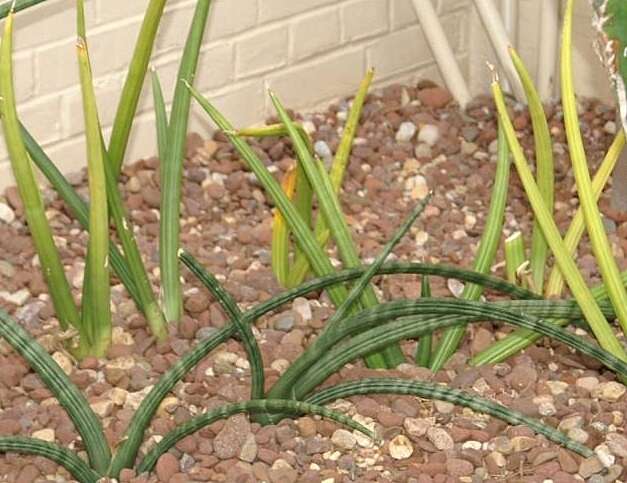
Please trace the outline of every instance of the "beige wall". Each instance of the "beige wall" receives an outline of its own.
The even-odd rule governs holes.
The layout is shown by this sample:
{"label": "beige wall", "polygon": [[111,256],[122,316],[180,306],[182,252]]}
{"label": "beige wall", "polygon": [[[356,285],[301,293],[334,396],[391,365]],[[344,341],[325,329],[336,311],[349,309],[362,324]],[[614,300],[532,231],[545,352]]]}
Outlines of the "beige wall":
{"label": "beige wall", "polygon": [[[354,92],[368,66],[376,67],[378,84],[412,80],[421,77],[438,79],[438,75],[409,0],[215,0],[196,84],[238,126],[261,121],[270,111],[265,90],[272,87],[291,108],[308,109]],[[56,163],[65,171],[75,170],[84,165],[83,120],[74,47],[75,39],[74,0],[51,0],[16,16],[15,69],[20,113],[24,122]],[[147,0],[87,0],[88,33],[102,123],[106,130],[110,128],[126,68]],[[171,98],[181,51],[195,0],[169,0],[153,61],[159,72],[168,102]],[[467,65],[469,0],[434,0],[449,38],[464,69]],[[156,153],[154,122],[149,89],[146,90],[134,129],[128,160]],[[0,146],[0,188],[12,182],[5,150]],[[211,128],[204,117],[195,107],[190,129],[206,133]]]}

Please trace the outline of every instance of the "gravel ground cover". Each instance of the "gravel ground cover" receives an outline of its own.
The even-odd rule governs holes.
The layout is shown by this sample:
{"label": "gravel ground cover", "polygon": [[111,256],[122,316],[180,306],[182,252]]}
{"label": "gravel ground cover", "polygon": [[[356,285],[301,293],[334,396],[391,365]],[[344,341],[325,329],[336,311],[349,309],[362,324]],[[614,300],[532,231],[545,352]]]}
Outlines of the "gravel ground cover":
{"label": "gravel ground cover", "polygon": [[[122,472],[122,482],[340,482],[359,481],[436,483],[490,481],[567,483],[576,481],[607,482],[627,479],[626,388],[596,363],[546,340],[504,363],[482,368],[469,367],[467,359],[508,332],[502,325],[482,324],[471,327],[463,346],[442,371],[434,375],[409,363],[387,372],[367,370],[360,361],[348,366],[328,382],[385,374],[412,379],[435,380],[494,400],[560,428],[574,439],[596,449],[597,456],[585,460],[523,427],[510,427],[497,420],[444,402],[434,402],[407,396],[356,397],[334,403],[332,407],[378,429],[384,438],[380,446],[331,422],[305,417],[262,428],[242,415],[217,423],[178,443],[175,449],[161,458],[152,476]],[[371,261],[410,209],[432,189],[435,196],[423,215],[394,253],[394,259],[448,263],[470,267],[484,224],[495,167],[496,129],[494,110],[488,98],[479,98],[462,114],[445,90],[427,81],[413,86],[392,85],[367,97],[342,194],[342,204],[365,261]],[[166,343],[157,343],[149,336],[145,322],[120,284],[114,286],[114,342],[106,359],[75,361],[63,350],[53,313],[24,222],[16,189],[8,189],[0,201],[0,306],[10,311],[49,351],[85,394],[103,422],[111,445],[121,439],[128,422],[144,395],[179,355],[228,321],[218,305],[185,269],[185,315]],[[222,281],[244,309],[280,291],[270,270],[271,209],[262,190],[220,133],[211,139],[189,136],[183,189],[182,244]],[[72,424],[40,380],[5,343],[0,343],[0,435],[26,434],[82,451],[82,445]],[[179,423],[208,408],[249,398],[249,367],[243,348],[233,339],[208,356],[164,401],[150,429],[148,446]],[[324,325],[333,309],[324,294],[299,299],[257,323],[255,331],[262,352],[268,385],[272,384]],[[154,281],[158,279],[159,160],[151,157],[126,166],[122,178],[122,188]],[[59,198],[49,189],[45,195],[52,226],[76,295],[80,296],[86,236]],[[547,106],[556,152],[556,220],[565,229],[577,206],[559,106]],[[616,132],[615,110],[595,100],[581,100],[581,121],[591,166],[596,167]],[[316,153],[328,161],[337,147],[350,100],[331,105],[326,111],[302,115],[303,124],[315,140]],[[47,460],[6,455],[0,457],[0,482],[72,481],[66,472]],[[530,241],[531,219],[524,194],[514,172],[509,197],[504,236],[520,229]],[[622,269],[627,268],[627,215],[610,210],[607,192],[601,201],[606,227]],[[267,138],[253,144],[278,178],[295,162],[287,139]],[[414,298],[420,294],[419,277],[407,275],[377,279],[381,299]],[[528,113],[512,103],[515,124],[531,157],[533,144]],[[588,280],[598,282],[594,259],[585,240],[579,251],[578,263]],[[447,296],[461,291],[459,282],[433,279],[434,296]],[[74,173],[70,179],[83,195],[87,193],[85,173]],[[416,343],[409,341],[402,345],[411,363]],[[492,272],[504,276],[503,266],[497,263]]]}

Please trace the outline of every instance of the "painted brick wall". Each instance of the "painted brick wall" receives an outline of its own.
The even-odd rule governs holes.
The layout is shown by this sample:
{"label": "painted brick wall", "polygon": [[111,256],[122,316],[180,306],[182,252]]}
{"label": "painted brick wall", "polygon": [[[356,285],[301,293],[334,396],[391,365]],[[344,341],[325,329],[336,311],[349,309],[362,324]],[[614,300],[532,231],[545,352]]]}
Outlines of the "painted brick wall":
{"label": "painted brick wall", "polygon": [[[196,85],[238,126],[261,122],[271,111],[265,91],[273,88],[290,108],[310,109],[355,91],[366,69],[376,67],[378,84],[427,78],[438,80],[439,76],[409,0],[214,0],[210,23],[203,48]],[[52,0],[16,16],[15,65],[19,110],[23,121],[61,169],[67,172],[83,167],[85,155],[81,99],[75,55],[75,0]],[[147,0],[87,0],[88,33],[101,119],[108,135],[132,50]],[[160,74],[167,102],[171,101],[180,56],[195,2],[191,0],[169,0],[152,62]],[[442,23],[464,69],[467,65],[469,0],[433,0],[437,5]],[[152,155],[157,151],[150,90],[146,87],[136,122],[127,161]],[[204,115],[195,107],[191,117],[190,130],[206,133],[212,130]],[[0,148],[0,188],[12,183],[4,144]]]}

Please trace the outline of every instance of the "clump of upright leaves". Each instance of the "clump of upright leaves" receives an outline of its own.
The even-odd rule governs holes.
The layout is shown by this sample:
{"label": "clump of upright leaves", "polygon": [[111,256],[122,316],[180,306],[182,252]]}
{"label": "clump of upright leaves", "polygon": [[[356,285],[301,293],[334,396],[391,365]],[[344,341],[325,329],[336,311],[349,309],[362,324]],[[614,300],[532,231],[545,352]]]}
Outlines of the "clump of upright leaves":
{"label": "clump of upright leaves", "polygon": [[[497,169],[491,195],[490,206],[484,230],[474,263],[474,271],[482,273],[488,272],[495,258],[499,243],[503,224],[509,182],[510,162],[509,151],[502,126],[499,123],[497,146]],[[460,325],[449,329],[445,331],[434,353],[430,359],[430,368],[434,371],[439,370],[453,354],[457,349],[465,333],[464,325]],[[471,284],[465,284],[461,297],[466,300],[478,300],[483,290],[482,286]]]}
{"label": "clump of upright leaves", "polygon": [[[133,228],[126,215],[108,153],[105,147],[99,122],[87,45],[83,1],[77,1],[77,54],[85,119],[90,201],[89,205],[81,199],[24,126],[20,124],[15,113],[7,118],[11,124],[7,138],[12,137],[11,145],[16,147],[15,153],[31,157],[63,199],[67,202],[79,221],[90,232],[84,280],[81,317],[74,306],[74,326],[80,335],[79,346],[75,353],[79,356],[104,354],[110,342],[111,336],[109,266],[114,269],[145,316],[153,333],[162,340],[166,334],[165,321],[153,293],[133,232]],[[117,118],[124,120],[133,118],[145,71],[144,64],[150,56],[156,30],[164,5],[164,0],[151,0],[131,64],[129,78],[120,103],[125,105],[125,114]],[[46,277],[54,301],[59,300],[58,293],[67,291],[63,299],[67,305],[60,307],[55,301],[55,307],[63,328],[67,328],[68,299],[74,305],[63,272],[49,268],[50,248],[44,251],[43,272],[57,278],[53,281]],[[113,219],[123,251],[123,255],[109,240],[109,216]],[[33,197],[39,195],[31,172],[31,185],[25,197]],[[5,57],[10,65],[11,41],[3,43],[7,53]],[[20,163],[18,167],[22,180],[28,164]],[[124,137],[130,129],[130,125],[119,129],[119,136]],[[34,222],[33,239],[41,226],[40,222]],[[7,21],[7,29],[12,28],[13,15]],[[5,89],[12,89],[12,82],[4,82]],[[113,136],[110,142],[115,143],[118,136]],[[122,157],[126,143],[119,153]]]}
{"label": "clump of upright leaves", "polygon": [[[191,86],[188,86],[192,94],[216,124],[226,135],[268,193],[285,220],[302,252],[308,257],[309,263],[317,275],[325,275],[335,271],[330,260],[301,214],[250,146],[240,137],[223,115],[216,110],[214,106]],[[309,182],[317,196],[322,212],[338,246],[341,257],[347,266],[358,266],[360,262],[344,217],[326,171],[321,161],[312,155],[296,124],[292,121],[276,96],[270,95],[282,124],[290,136],[299,160],[299,165],[305,173]],[[405,359],[396,344],[386,351],[386,355],[376,353],[367,356],[367,360],[371,367],[395,366]],[[345,287],[340,286],[329,289],[329,296],[336,307],[340,306],[348,295]],[[360,302],[370,307],[377,303],[376,296],[369,287],[362,296]]]}
{"label": "clump of upright leaves", "polygon": [[54,307],[62,329],[68,329],[70,325],[77,329],[81,327],[80,316],[72,296],[59,254],[54,243],[51,230],[48,223],[42,198],[21,134],[16,107],[13,73],[12,55],[14,15],[12,13],[6,18],[0,53],[0,85],[2,126],[12,168],[24,209],[26,219],[40,262],[44,278],[48,285]]}

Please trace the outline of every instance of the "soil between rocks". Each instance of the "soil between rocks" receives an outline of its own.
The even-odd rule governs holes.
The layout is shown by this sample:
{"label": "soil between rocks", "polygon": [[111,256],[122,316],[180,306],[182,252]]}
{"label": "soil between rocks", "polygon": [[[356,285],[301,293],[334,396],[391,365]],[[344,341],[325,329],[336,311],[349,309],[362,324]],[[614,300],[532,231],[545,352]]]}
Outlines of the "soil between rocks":
{"label": "soil between rocks", "polygon": [[[598,451],[599,456],[585,460],[522,427],[510,427],[500,421],[450,404],[397,396],[356,397],[334,403],[332,407],[378,427],[385,441],[378,447],[331,422],[309,417],[283,421],[277,426],[261,427],[242,415],[215,424],[184,440],[160,460],[153,476],[137,475],[125,469],[120,479],[125,482],[225,481],[230,482],[451,482],[500,481],[607,482],[627,479],[626,389],[596,363],[546,340],[503,364],[471,369],[465,360],[508,332],[503,326],[484,324],[471,327],[461,349],[438,375],[406,363],[394,371],[370,371],[357,361],[328,382],[384,375],[439,381],[486,397],[543,420]],[[436,193],[429,207],[391,258],[415,261],[442,262],[471,267],[485,220],[495,166],[496,134],[494,111],[489,98],[478,98],[462,115],[446,91],[426,82],[415,86],[390,86],[368,97],[355,142],[341,200],[364,260],[373,258],[416,202],[431,189]],[[175,360],[197,342],[227,322],[216,301],[183,269],[186,315],[166,343],[155,344],[121,284],[114,287],[114,343],[106,360],[87,359],[77,364],[64,354],[45,286],[37,267],[16,190],[8,189],[0,203],[0,306],[8,310],[45,346],[85,394],[102,419],[111,446],[119,442],[142,397]],[[222,281],[244,309],[280,291],[270,270],[271,210],[263,191],[219,132],[211,140],[189,137],[183,189],[182,244]],[[0,344],[0,435],[31,435],[82,451],[82,444],[67,416],[27,365],[4,342]],[[231,340],[203,360],[165,400],[151,426],[143,450],[175,426],[207,408],[249,398],[249,367],[242,347]],[[332,309],[326,297],[318,295],[301,299],[258,322],[255,332],[263,354],[267,382],[270,386],[323,326]],[[155,285],[158,279],[159,160],[153,157],[125,166],[121,186]],[[51,223],[76,296],[80,296],[86,236],[63,203],[48,189],[45,193]],[[547,106],[556,157],[556,220],[564,230],[577,205],[559,106]],[[591,166],[595,169],[616,132],[615,110],[594,100],[581,101],[581,121]],[[63,469],[39,457],[0,456],[0,482],[73,481]],[[335,151],[350,103],[346,101],[329,106],[328,111],[301,116],[323,159]],[[504,235],[520,230],[530,239],[530,211],[513,170]],[[294,163],[290,142],[272,137],[252,144],[278,178]],[[421,284],[416,276],[403,275],[376,280],[381,300],[418,297]],[[627,217],[609,210],[607,192],[601,201],[612,245],[624,270],[627,245]],[[531,159],[533,143],[528,113],[512,103],[513,120]],[[577,255],[580,268],[592,283],[599,279],[586,241]],[[433,278],[434,295],[449,296],[456,286]],[[70,180],[86,196],[85,175],[77,172]],[[415,342],[402,344],[411,362]],[[503,276],[503,265],[497,264],[492,272]]]}

